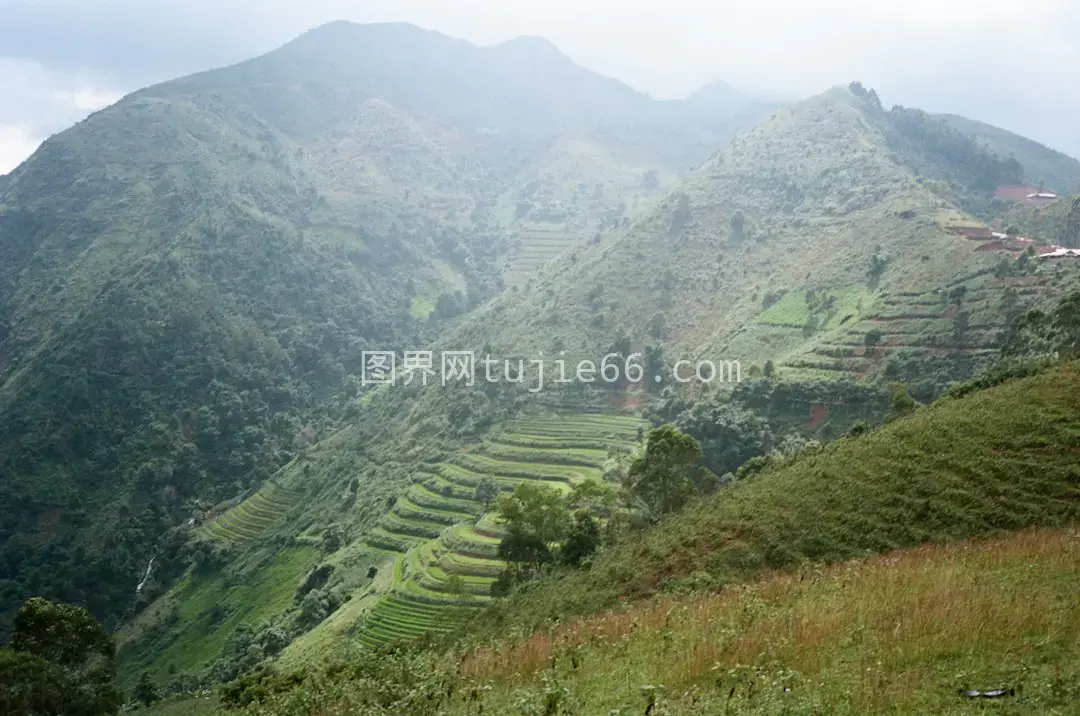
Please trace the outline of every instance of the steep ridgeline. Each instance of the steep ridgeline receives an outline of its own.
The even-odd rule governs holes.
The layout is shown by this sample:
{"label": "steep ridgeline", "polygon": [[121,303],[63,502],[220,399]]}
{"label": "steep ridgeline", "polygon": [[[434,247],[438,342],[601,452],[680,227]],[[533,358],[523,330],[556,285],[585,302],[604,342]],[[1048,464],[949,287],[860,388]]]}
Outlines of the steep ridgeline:
{"label": "steep ridgeline", "polygon": [[[531,286],[507,294],[452,334],[455,345],[486,345],[526,357],[566,350],[568,356],[598,360],[610,346],[628,343],[635,350],[659,347],[669,369],[676,359],[739,360],[745,374],[770,362],[782,378],[816,381],[835,378],[904,380],[923,398],[933,398],[950,380],[966,378],[996,352],[1002,327],[1026,306],[1060,291],[1075,273],[1075,263],[1028,260],[1023,248],[992,241],[988,222],[1008,210],[1008,203],[992,198],[996,187],[1025,181],[1025,168],[1013,157],[1002,157],[930,115],[906,108],[883,109],[874,93],[854,84],[779,110],[693,171],[650,213],[542,269]],[[973,239],[959,232],[978,228]]]}
{"label": "steep ridgeline", "polygon": [[974,139],[1002,157],[1014,157],[1024,166],[1024,181],[1056,193],[1063,194],[1080,192],[1080,163],[1074,158],[1026,138],[987,124],[956,115],[941,115],[942,119],[956,130]]}
{"label": "steep ridgeline", "polygon": [[363,349],[416,346],[446,322],[499,291],[508,264],[522,279],[538,255],[520,236],[558,236],[550,255],[631,213],[635,196],[652,197],[724,137],[738,110],[682,117],[679,104],[661,103],[576,65],[547,43],[529,38],[486,49],[406,25],[357,26],[339,22],[313,31],[261,58],[138,91],[51,140],[0,184],[0,619],[30,594],[83,604],[113,622],[128,608],[156,550],[150,585],[167,583],[184,565],[172,556],[183,535],[161,535],[221,500],[243,494],[331,429],[354,390]]}

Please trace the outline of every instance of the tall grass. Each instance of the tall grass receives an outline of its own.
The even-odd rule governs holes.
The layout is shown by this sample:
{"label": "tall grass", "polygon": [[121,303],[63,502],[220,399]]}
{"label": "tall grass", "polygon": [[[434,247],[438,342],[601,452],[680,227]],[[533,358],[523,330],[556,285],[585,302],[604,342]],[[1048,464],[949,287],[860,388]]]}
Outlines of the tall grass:
{"label": "tall grass", "polygon": [[514,703],[536,697],[544,682],[559,681],[575,713],[641,713],[647,703],[641,687],[654,685],[663,713],[821,713],[967,713],[973,703],[959,695],[960,689],[1014,688],[1005,712],[1074,713],[1080,687],[1080,530],[1069,528],[1055,531],[1033,530],[986,542],[924,547],[825,568],[811,568],[706,595],[662,598],[575,622],[467,655],[459,668],[467,678],[494,686],[484,706],[495,713],[513,713]]}

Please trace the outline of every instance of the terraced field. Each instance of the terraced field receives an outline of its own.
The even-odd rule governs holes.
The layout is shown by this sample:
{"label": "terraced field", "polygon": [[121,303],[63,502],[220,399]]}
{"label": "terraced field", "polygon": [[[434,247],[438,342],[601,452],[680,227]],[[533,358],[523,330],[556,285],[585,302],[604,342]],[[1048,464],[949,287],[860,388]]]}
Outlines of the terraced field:
{"label": "terraced field", "polygon": [[292,491],[271,482],[240,503],[201,527],[200,530],[205,534],[232,544],[253,540],[265,535],[272,526],[276,524],[295,503],[297,496]]}
{"label": "terraced field", "polygon": [[483,479],[492,478],[502,491],[510,491],[523,481],[534,480],[565,490],[585,480],[602,480],[603,465],[612,453],[633,451],[643,421],[637,418],[602,414],[536,416],[518,421],[492,432],[482,444],[434,467],[431,472],[415,474],[412,486],[366,539],[370,548],[399,555],[395,563],[394,587],[367,615],[358,639],[369,646],[450,629],[472,609],[490,598],[490,587],[505,564],[497,559],[497,550],[504,530],[475,498],[475,488]]}
{"label": "terraced field", "polygon": [[[1032,307],[1039,294],[1039,289],[1012,278],[997,278],[983,274],[952,286],[925,293],[896,293],[880,297],[872,314],[865,312],[846,323],[826,326],[810,344],[777,361],[785,377],[809,379],[836,377],[863,378],[875,373],[887,357],[901,351],[932,356],[939,356],[960,353],[978,359],[995,355],[1000,345],[1001,331],[1012,317]],[[878,342],[871,347],[866,346],[866,335],[872,331],[879,332]],[[782,301],[764,314],[775,314]],[[796,329],[792,322],[786,326],[793,333]],[[1019,277],[1030,280],[1040,277]]]}
{"label": "terraced field", "polygon": [[522,227],[519,232],[520,246],[504,275],[505,283],[509,285],[523,283],[541,267],[581,241],[583,237],[575,233],[567,233],[561,224],[537,224]]}

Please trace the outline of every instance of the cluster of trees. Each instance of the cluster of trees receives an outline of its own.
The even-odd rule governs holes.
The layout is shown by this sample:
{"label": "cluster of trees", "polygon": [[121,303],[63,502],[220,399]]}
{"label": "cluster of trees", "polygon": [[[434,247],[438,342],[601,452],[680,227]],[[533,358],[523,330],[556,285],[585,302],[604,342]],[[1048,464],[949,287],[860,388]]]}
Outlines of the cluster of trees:
{"label": "cluster of trees", "polygon": [[1045,356],[1067,359],[1080,355],[1080,290],[1074,290],[1062,298],[1054,309],[1048,312],[1034,309],[1017,318],[1011,327],[1002,350],[1002,356],[1006,359],[1022,359]]}
{"label": "cluster of trees", "polygon": [[498,557],[509,564],[492,587],[493,596],[504,595],[517,586],[536,578],[551,566],[577,567],[586,563],[594,552],[602,546],[616,542],[629,530],[651,523],[682,509],[691,501],[714,492],[720,484],[719,478],[703,464],[703,453],[697,440],[669,424],[650,431],[644,445],[631,460],[622,462],[609,476],[621,481],[618,487],[592,482],[581,483],[568,493],[533,482],[521,483],[511,495],[500,495],[495,504],[496,518],[506,526],[506,534],[498,547]]}
{"label": "cluster of trees", "polygon": [[534,482],[523,482],[509,495],[501,495],[495,503],[496,518],[506,525],[507,532],[498,549],[498,557],[509,564],[492,586],[492,595],[504,595],[516,586],[534,579],[550,565],[580,566],[602,543],[601,520],[610,518],[618,498],[611,488],[597,483],[585,482],[564,496],[560,490]]}
{"label": "cluster of trees", "polygon": [[124,696],[115,684],[115,642],[106,629],[83,608],[65,604],[56,604],[40,598],[32,598],[16,613],[10,645],[0,648],[0,712],[8,716],[103,716],[116,713],[124,702]]}

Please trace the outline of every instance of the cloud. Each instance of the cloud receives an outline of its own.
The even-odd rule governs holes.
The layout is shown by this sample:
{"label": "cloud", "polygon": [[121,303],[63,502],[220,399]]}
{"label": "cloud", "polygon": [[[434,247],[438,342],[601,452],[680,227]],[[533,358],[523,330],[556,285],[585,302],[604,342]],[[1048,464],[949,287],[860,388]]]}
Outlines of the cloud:
{"label": "cloud", "polygon": [[34,61],[20,58],[0,57],[0,160],[0,174],[8,172],[29,155],[48,136],[65,128],[89,114],[119,100],[121,91],[104,88],[105,80],[93,72],[82,70],[67,72],[51,70]]}
{"label": "cloud", "polygon": [[[241,0],[94,0],[0,0],[0,46],[6,54],[62,78],[83,77],[83,84],[60,91],[123,92],[172,77],[230,63],[268,51],[312,27],[337,18],[363,22],[406,21],[486,45],[527,33],[551,39],[578,62],[660,97],[683,96],[706,82],[723,78],[738,87],[769,96],[801,97],[856,78],[877,89],[885,101],[962,114],[993,123],[1080,155],[1080,32],[1080,4],[1072,0],[873,0],[774,0],[770,3],[689,0],[460,0],[451,4],[441,0]],[[0,122],[14,122],[7,114],[8,98],[0,82]]]}
{"label": "cloud", "polygon": [[16,167],[34,151],[41,142],[41,138],[34,136],[29,128],[24,126],[0,124],[0,175],[6,174]]}

